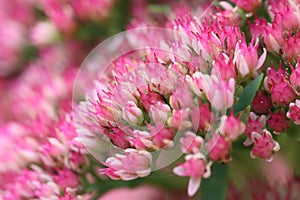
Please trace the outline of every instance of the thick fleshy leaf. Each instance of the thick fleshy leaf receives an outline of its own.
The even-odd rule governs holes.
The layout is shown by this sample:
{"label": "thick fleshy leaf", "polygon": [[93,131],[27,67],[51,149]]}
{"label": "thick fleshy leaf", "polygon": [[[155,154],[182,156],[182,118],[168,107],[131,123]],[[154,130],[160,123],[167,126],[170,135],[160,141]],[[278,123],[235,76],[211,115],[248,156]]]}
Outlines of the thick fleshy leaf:
{"label": "thick fleshy leaf", "polygon": [[228,187],[228,175],[227,166],[226,164],[218,163],[214,163],[212,166],[212,173],[211,177],[207,179],[203,179],[201,185],[201,200],[215,200],[213,199],[220,200],[225,200],[226,198],[227,191]]}
{"label": "thick fleshy leaf", "polygon": [[242,93],[238,96],[239,100],[233,107],[235,113],[237,113],[245,109],[246,109],[246,107],[250,105],[256,93],[256,92],[259,88],[263,79],[263,74],[260,74],[258,77],[247,85],[245,87]]}

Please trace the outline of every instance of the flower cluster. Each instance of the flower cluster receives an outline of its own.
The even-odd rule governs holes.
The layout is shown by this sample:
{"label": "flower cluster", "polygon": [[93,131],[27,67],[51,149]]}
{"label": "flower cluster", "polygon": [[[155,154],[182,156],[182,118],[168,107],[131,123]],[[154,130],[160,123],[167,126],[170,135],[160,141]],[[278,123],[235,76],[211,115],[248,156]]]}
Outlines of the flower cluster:
{"label": "flower cluster", "polygon": [[[124,55],[112,65],[112,76],[99,77],[92,93],[81,105],[81,111],[80,116],[83,121],[82,125],[88,129],[91,133],[111,143],[123,153],[115,155],[111,154],[103,164],[107,168],[100,171],[113,179],[120,179],[127,180],[148,175],[155,165],[154,151],[167,151],[179,145],[185,157],[185,161],[174,168],[174,174],[190,177],[188,189],[189,196],[195,194],[199,188],[202,177],[207,178],[210,174],[210,166],[215,162],[229,162],[231,158],[232,143],[245,133],[246,137],[244,144],[248,146],[252,145],[251,158],[259,157],[269,161],[273,159],[273,154],[279,150],[279,143],[273,138],[273,134],[280,135],[290,126],[290,120],[299,125],[299,73],[297,61],[299,54],[297,49],[298,25],[298,6],[296,2],[283,0],[278,3],[269,0],[267,7],[271,18],[271,22],[252,16],[261,5],[261,1],[234,1],[236,8],[225,2],[219,3],[225,10],[217,9],[215,13],[209,13],[210,17],[201,17],[198,13],[194,13],[195,17],[187,10],[178,12],[174,9],[175,19],[170,19],[164,26],[180,34],[175,42],[163,41],[163,46],[157,45],[168,52],[153,49],[143,52],[134,52],[130,55]],[[239,103],[237,90],[266,70],[263,87],[257,91],[251,105],[251,112],[246,120],[241,118],[244,112],[234,113],[234,106]],[[268,66],[264,63],[267,57],[267,51],[282,58],[284,64]],[[239,25],[242,21],[248,18],[255,18],[254,23],[249,22],[252,34],[243,33]],[[288,10],[289,16],[284,15]],[[144,39],[152,38],[147,35]]]}

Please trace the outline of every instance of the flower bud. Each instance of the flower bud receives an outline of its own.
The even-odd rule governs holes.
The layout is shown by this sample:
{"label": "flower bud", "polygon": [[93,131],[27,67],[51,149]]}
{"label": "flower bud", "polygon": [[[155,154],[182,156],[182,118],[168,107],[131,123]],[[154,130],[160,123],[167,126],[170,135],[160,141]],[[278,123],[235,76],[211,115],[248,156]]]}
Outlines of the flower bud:
{"label": "flower bud", "polygon": [[140,125],[142,124],[144,119],[142,110],[139,108],[137,106],[133,101],[128,101],[126,106],[127,107],[123,108],[123,119],[129,123],[132,124],[136,125]]}

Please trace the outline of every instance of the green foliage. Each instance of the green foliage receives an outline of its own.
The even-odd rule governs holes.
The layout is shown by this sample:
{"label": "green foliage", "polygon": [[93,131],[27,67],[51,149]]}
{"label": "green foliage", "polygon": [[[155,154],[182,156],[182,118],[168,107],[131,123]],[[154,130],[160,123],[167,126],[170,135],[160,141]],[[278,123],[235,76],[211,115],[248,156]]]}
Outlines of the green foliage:
{"label": "green foliage", "polygon": [[201,200],[225,200],[228,188],[228,175],[227,164],[219,163],[214,163],[212,167],[212,174],[210,178],[202,180],[201,189]]}
{"label": "green foliage", "polygon": [[260,74],[258,77],[247,85],[245,87],[242,93],[239,95],[238,96],[239,101],[233,106],[234,112],[235,113],[237,113],[246,109],[251,103],[256,93],[256,92],[259,88],[263,79],[263,74]]}

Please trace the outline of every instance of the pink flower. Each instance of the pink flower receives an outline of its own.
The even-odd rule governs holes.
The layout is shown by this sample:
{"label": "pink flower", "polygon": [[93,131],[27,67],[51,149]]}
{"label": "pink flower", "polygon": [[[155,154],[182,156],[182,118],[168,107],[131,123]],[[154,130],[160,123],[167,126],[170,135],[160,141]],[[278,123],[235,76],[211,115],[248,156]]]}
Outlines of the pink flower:
{"label": "pink flower", "polygon": [[61,190],[68,188],[68,187],[72,188],[76,188],[76,187],[80,186],[80,184],[78,175],[71,171],[71,170],[65,168],[63,169],[58,169],[57,171],[57,175],[54,175],[53,178],[56,183],[63,189]]}
{"label": "pink flower", "polygon": [[289,126],[290,124],[288,118],[286,116],[285,112],[281,111],[276,112],[278,113],[270,112],[270,117],[267,121],[269,127],[273,130],[275,134],[278,134],[285,131]]}
{"label": "pink flower", "polygon": [[189,196],[193,196],[197,191],[199,189],[202,177],[207,178],[210,176],[210,167],[211,163],[207,164],[204,154],[198,153],[197,154],[191,155],[187,155],[185,158],[186,161],[173,169],[173,171],[176,175],[181,176],[186,176],[190,177],[189,183],[188,186],[188,194]]}
{"label": "pink flower", "polygon": [[280,106],[288,106],[290,102],[294,101],[296,98],[296,94],[287,79],[287,75],[286,71],[282,68],[282,64],[280,64],[278,71],[276,71],[273,65],[269,68],[267,72],[267,76],[264,81],[265,87],[265,88],[269,90],[271,94],[271,98],[274,104]]}
{"label": "pink flower", "polygon": [[245,133],[246,133],[248,137],[244,143],[245,146],[248,146],[252,144],[253,142],[251,138],[252,131],[253,132],[260,133],[260,134],[262,133],[264,128],[265,128],[266,120],[266,116],[264,115],[258,116],[252,112],[250,112],[248,122],[246,125]]}
{"label": "pink flower", "polygon": [[124,155],[118,154],[117,154],[113,157],[108,158],[104,164],[103,162],[104,165],[108,167],[108,168],[100,170],[101,174],[105,174],[109,176],[111,179],[116,180],[131,180],[135,179],[139,177],[144,177],[149,175],[151,171],[150,164],[151,166],[152,159],[152,155],[148,152],[144,150],[138,151],[134,149],[127,149],[124,151]]}
{"label": "pink flower", "polygon": [[201,136],[197,136],[195,133],[191,132],[185,132],[184,137],[182,137],[180,138],[181,148],[182,152],[187,154],[188,153],[193,153],[195,154],[200,152],[200,149],[204,141],[202,137]]}
{"label": "pink flower", "polygon": [[275,23],[279,25],[282,29],[283,30],[290,31],[297,30],[299,27],[299,22],[300,18],[299,13],[299,5],[296,3],[292,1],[284,1],[286,0],[281,1],[277,1],[271,0],[270,3],[270,10],[272,13],[273,23]]}
{"label": "pink flower", "polygon": [[150,107],[153,105],[154,105],[158,102],[163,102],[163,99],[161,95],[157,93],[152,91],[149,85],[148,88],[148,92],[147,94],[139,90],[138,91],[140,95],[140,99],[145,110],[148,112],[150,111]]}
{"label": "pink flower", "polygon": [[272,105],[271,98],[265,94],[265,93],[262,89],[260,92],[256,92],[256,94],[253,100],[251,107],[253,111],[254,112],[258,114],[267,114],[272,107]]}
{"label": "pink flower", "polygon": [[132,124],[136,125],[140,125],[142,124],[144,119],[142,110],[139,108],[137,106],[133,101],[128,101],[127,104],[127,106],[123,108],[123,119],[129,123]]}
{"label": "pink flower", "polygon": [[241,119],[235,118],[233,114],[229,115],[231,116],[223,116],[221,119],[220,132],[225,136],[231,141],[233,141],[237,139],[245,130],[245,125],[244,123],[239,120]]}
{"label": "pink flower", "polygon": [[270,90],[273,103],[278,106],[287,106],[293,101],[297,98],[296,94],[289,83],[285,80],[282,80],[280,83],[273,85],[272,89]]}
{"label": "pink flower", "polygon": [[210,102],[213,107],[218,111],[220,111],[229,108],[233,105],[233,101],[235,85],[235,80],[232,78],[227,81],[222,81],[224,80],[220,79],[214,75],[211,76],[206,74],[202,74],[201,72],[197,72],[192,75],[192,77],[188,76],[186,77],[196,95],[200,96],[203,90],[207,98]]}
{"label": "pink flower", "polygon": [[168,123],[171,126],[179,130],[185,130],[191,127],[192,125],[192,124],[189,119],[190,111],[191,110],[187,108],[187,109],[176,110],[174,109],[171,117],[169,118]]}
{"label": "pink flower", "polygon": [[42,2],[45,12],[57,27],[65,33],[71,33],[76,27],[77,26],[74,19],[73,20],[74,14],[74,13],[72,9],[69,5],[65,4],[62,2],[57,1],[53,0],[46,0]]}
{"label": "pink flower", "polygon": [[287,117],[292,120],[295,124],[299,125],[300,123],[300,100],[297,99],[295,102],[296,103],[290,103],[289,108],[289,110],[287,114]]}
{"label": "pink flower", "polygon": [[247,12],[253,12],[261,5],[262,1],[263,0],[230,0],[233,2],[240,8],[241,8]]}
{"label": "pink flower", "polygon": [[[285,38],[284,46],[283,44],[282,51],[283,53],[285,58],[289,61],[292,62],[296,62],[298,60],[300,52],[300,34],[299,31],[296,35],[292,35],[290,34],[286,40]],[[288,19],[287,21],[289,21]]]}
{"label": "pink flower", "polygon": [[208,150],[210,160],[212,161],[216,161],[229,162],[231,159],[230,150],[231,152],[231,141],[224,136],[217,133],[214,133],[212,137],[208,139],[207,143],[205,144],[206,146],[207,152]]}
{"label": "pink flower", "polygon": [[125,149],[130,147],[129,139],[128,138],[128,134],[121,129],[122,128],[116,127],[110,126],[112,127],[110,127],[112,131],[111,133],[109,129],[104,129],[104,131],[103,131],[106,136],[108,136],[114,145],[120,148]]}
{"label": "pink flower", "polygon": [[230,58],[225,54],[220,54],[218,58],[214,60],[214,66],[213,66],[211,74],[216,76],[224,80],[224,81],[228,81],[231,78],[235,79],[237,76],[237,74],[235,66],[232,59]]}
{"label": "pink flower", "polygon": [[157,149],[164,148],[170,148],[174,146],[174,142],[173,141],[175,134],[175,132],[170,128],[166,128],[161,124],[156,124],[155,126],[151,126],[149,123],[148,127],[150,131],[152,138],[153,144],[156,146],[153,146]]}
{"label": "pink flower", "polygon": [[151,135],[149,132],[145,131],[134,130],[132,135],[129,139],[130,144],[136,148],[138,150],[142,150],[144,149],[153,147],[153,143]]}
{"label": "pink flower", "polygon": [[265,61],[267,52],[265,48],[263,49],[263,53],[258,59],[258,40],[257,38],[254,45],[254,38],[249,46],[248,47],[245,40],[241,40],[237,42],[235,50],[233,62],[236,66],[238,70],[242,77],[244,77],[249,74],[253,74],[252,73],[256,74],[256,71],[260,69]]}
{"label": "pink flower", "polygon": [[290,69],[291,67],[292,72],[289,78],[289,80],[291,84],[291,85],[295,91],[299,94],[300,94],[300,69],[299,65],[300,59],[295,67],[295,70],[291,65]]}
{"label": "pink flower", "polygon": [[255,133],[257,132],[252,132],[251,137],[254,142],[254,145],[252,151],[251,149],[250,157],[254,159],[258,157],[262,158],[268,161],[271,161],[273,157],[272,156],[275,152],[279,151],[280,148],[279,143],[274,140],[273,140],[272,136],[270,132],[264,129],[263,134]]}
{"label": "pink flower", "polygon": [[210,129],[212,120],[213,120],[213,115],[210,109],[209,104],[204,104],[199,101],[199,106],[197,107],[193,107],[192,111],[191,112],[191,119],[193,130],[196,132],[200,132],[198,131],[204,132],[208,131]]}
{"label": "pink flower", "polygon": [[113,189],[107,192],[97,200],[119,200],[121,196],[124,199],[128,200],[130,199],[134,200],[143,198],[143,200],[154,200],[165,199],[167,193],[160,189],[152,186],[148,186],[147,185],[143,186],[139,186],[135,188],[119,188]]}
{"label": "pink flower", "polygon": [[107,18],[110,14],[110,10],[113,4],[113,1],[107,0],[74,0],[76,1],[72,1],[72,6],[77,15],[80,19],[87,20],[94,20],[96,21],[100,19]]}

